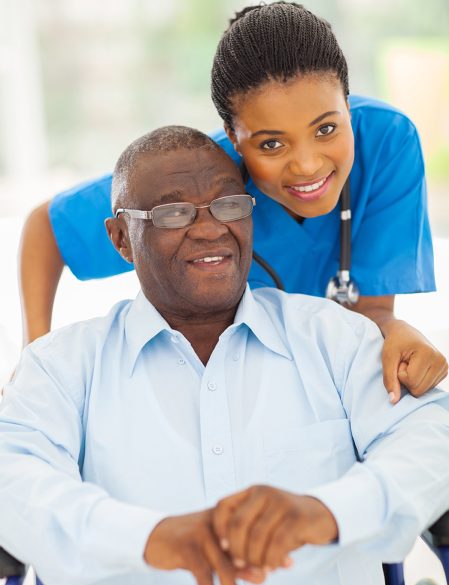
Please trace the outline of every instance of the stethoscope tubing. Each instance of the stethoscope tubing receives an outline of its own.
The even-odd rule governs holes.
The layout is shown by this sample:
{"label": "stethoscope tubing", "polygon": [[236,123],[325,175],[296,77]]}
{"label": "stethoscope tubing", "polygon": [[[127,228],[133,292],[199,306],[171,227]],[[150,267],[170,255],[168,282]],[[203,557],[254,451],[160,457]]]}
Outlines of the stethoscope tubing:
{"label": "stethoscope tubing", "polygon": [[[349,177],[343,187],[340,197],[340,251],[339,270],[333,279],[337,279],[337,282],[341,280],[342,274],[344,277],[344,281],[348,283],[352,282],[350,278],[351,258],[351,215],[350,188]],[[279,275],[270,264],[257,253],[253,250],[253,258],[269,275],[279,290],[285,290],[285,287]]]}

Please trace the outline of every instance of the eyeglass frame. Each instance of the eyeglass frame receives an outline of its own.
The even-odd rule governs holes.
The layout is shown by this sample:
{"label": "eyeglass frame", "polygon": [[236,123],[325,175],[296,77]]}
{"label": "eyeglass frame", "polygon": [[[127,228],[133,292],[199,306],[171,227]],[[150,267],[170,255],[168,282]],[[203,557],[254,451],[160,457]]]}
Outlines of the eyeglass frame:
{"label": "eyeglass frame", "polygon": [[[253,210],[256,205],[256,198],[248,194],[237,194],[233,195],[230,195],[219,197],[213,200],[209,204],[196,206],[190,202],[175,202],[164,204],[154,206],[150,211],[122,208],[117,209],[114,216],[117,218],[124,213],[128,214],[131,219],[137,219],[152,220],[153,226],[159,229],[182,229],[194,223],[197,217],[196,209],[201,209],[210,208],[213,203],[221,199],[226,199],[232,197],[250,197],[252,202],[251,212],[238,219],[233,219],[225,221],[220,220],[214,216],[210,210],[212,217],[221,223],[229,223],[243,219],[252,215]],[[176,227],[163,227],[154,224],[153,215],[154,208],[155,209],[179,204],[184,205],[187,203],[195,208],[195,214],[191,222],[184,226]]]}

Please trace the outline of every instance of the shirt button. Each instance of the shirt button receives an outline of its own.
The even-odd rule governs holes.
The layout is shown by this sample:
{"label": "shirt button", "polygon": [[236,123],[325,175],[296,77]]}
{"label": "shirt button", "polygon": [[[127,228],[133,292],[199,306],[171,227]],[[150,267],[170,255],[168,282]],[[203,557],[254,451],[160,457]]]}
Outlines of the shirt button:
{"label": "shirt button", "polygon": [[181,359],[178,359],[178,365],[181,365],[179,366],[185,365],[186,362],[185,361],[183,358],[179,358]]}
{"label": "shirt button", "polygon": [[221,455],[223,452],[223,447],[219,445],[215,445],[212,449],[212,452],[216,455]]}
{"label": "shirt button", "polygon": [[233,361],[238,361],[240,358],[240,354],[238,353],[234,354],[232,357]]}
{"label": "shirt button", "polygon": [[209,381],[207,385],[207,387],[209,390],[210,391],[215,391],[217,388],[217,384],[215,382]]}

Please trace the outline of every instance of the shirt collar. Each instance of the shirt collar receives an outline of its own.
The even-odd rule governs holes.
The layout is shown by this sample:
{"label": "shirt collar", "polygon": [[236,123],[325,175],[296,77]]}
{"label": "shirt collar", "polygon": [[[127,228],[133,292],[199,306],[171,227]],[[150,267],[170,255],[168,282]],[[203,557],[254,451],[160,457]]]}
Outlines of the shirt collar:
{"label": "shirt collar", "polygon": [[248,284],[240,302],[232,328],[244,324],[250,329],[262,344],[272,351],[285,357],[291,360],[293,359],[290,351],[272,318],[263,305],[255,299],[253,294]]}
{"label": "shirt collar", "polygon": [[[128,369],[131,376],[139,354],[145,345],[164,330],[173,335],[177,335],[177,332],[173,330],[162,316],[146,298],[142,290],[132,303],[125,320],[125,336],[128,353]],[[292,356],[289,350],[268,313],[262,305],[255,300],[248,284],[239,304],[234,322],[226,331],[230,332],[241,325],[246,325],[254,334],[262,344],[272,351],[291,360]]]}
{"label": "shirt collar", "polygon": [[161,332],[166,331],[175,334],[166,321],[150,302],[147,299],[141,290],[132,304],[126,316],[124,328],[126,344],[128,352],[128,365],[129,375],[132,374],[137,358],[144,346]]}

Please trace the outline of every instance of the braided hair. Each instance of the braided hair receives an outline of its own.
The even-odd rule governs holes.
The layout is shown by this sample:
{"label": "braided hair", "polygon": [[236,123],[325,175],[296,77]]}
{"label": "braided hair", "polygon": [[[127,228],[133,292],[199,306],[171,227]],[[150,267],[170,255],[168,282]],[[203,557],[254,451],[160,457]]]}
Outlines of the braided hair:
{"label": "braided hair", "polygon": [[211,89],[212,99],[220,116],[229,127],[233,129],[233,99],[261,86],[265,82],[272,80],[286,82],[300,75],[320,72],[334,74],[340,81],[346,97],[349,93],[348,72],[347,63],[334,35],[330,24],[295,2],[278,1],[268,5],[250,6],[236,13],[220,41],[213,61]]}

